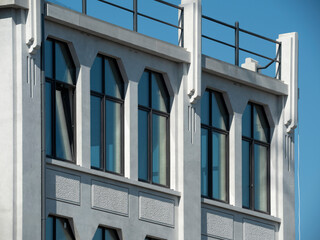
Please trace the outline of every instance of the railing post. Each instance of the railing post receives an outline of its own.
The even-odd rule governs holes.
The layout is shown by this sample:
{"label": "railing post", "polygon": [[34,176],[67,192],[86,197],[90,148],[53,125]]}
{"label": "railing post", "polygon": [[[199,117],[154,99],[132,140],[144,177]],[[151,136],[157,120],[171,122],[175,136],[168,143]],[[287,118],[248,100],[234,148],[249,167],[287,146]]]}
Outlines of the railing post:
{"label": "railing post", "polygon": [[138,14],[137,5],[137,0],[133,0],[133,31],[137,32],[138,31],[137,24],[137,12]]}
{"label": "railing post", "polygon": [[82,0],[82,12],[83,14],[87,14],[87,6],[86,1],[88,0]]}
{"label": "railing post", "polygon": [[235,65],[238,66],[239,66],[239,22],[235,22]]}

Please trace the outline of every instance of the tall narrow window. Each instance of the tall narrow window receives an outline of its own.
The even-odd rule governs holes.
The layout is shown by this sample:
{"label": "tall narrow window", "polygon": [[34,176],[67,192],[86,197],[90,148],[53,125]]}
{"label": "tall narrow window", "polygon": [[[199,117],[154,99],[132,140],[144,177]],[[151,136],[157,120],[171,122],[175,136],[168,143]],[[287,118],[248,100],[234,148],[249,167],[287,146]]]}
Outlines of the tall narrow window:
{"label": "tall narrow window", "polygon": [[90,83],[91,89],[91,167],[93,168],[123,175],[123,106],[124,84],[116,60],[111,58],[99,55],[96,58],[91,69]]}
{"label": "tall narrow window", "polygon": [[270,163],[269,159],[270,153],[270,129],[263,107],[257,104],[249,103],[244,112],[242,120],[242,197],[243,207],[262,212],[270,213]]}
{"label": "tall narrow window", "polygon": [[75,84],[76,80],[75,71],[75,66],[68,48],[67,44],[49,38],[45,43],[45,75],[46,79],[45,88],[46,97],[45,101],[46,135],[46,155],[53,158],[70,161],[75,161],[75,148],[74,135],[75,131],[74,127],[75,117],[74,100]]}
{"label": "tall narrow window", "polygon": [[75,240],[75,238],[69,222],[67,219],[54,216],[49,216],[46,221],[46,240]]}
{"label": "tall narrow window", "polygon": [[109,228],[99,227],[96,232],[93,238],[93,240],[120,240],[120,239],[116,230],[114,229]]}
{"label": "tall narrow window", "polygon": [[206,90],[202,97],[201,104],[201,179],[201,193],[203,197],[211,198],[219,201],[228,202],[228,142],[229,120],[229,116],[222,94],[211,90]]}
{"label": "tall narrow window", "polygon": [[139,106],[138,117],[138,146],[139,168],[139,180],[162,185],[169,186],[169,95],[164,82],[162,75],[157,73],[146,70],[143,74],[139,84],[139,93],[138,102]]}

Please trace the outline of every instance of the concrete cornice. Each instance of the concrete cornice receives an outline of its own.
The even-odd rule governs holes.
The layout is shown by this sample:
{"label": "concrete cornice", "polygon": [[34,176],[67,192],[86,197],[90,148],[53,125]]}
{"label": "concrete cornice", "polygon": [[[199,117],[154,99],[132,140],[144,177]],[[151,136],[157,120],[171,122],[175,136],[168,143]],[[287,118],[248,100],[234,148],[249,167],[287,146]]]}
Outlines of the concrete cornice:
{"label": "concrete cornice", "polygon": [[190,53],[185,49],[163,41],[152,38],[136,32],[131,31],[109,23],[100,20],[50,3],[46,3],[46,19],[55,22],[95,35],[142,51],[179,63],[190,63]]}
{"label": "concrete cornice", "polygon": [[207,73],[219,76],[241,84],[245,85],[270,93],[281,96],[288,96],[288,85],[283,82],[283,81],[276,79],[245,69],[222,61],[203,55],[202,58],[202,70]]}

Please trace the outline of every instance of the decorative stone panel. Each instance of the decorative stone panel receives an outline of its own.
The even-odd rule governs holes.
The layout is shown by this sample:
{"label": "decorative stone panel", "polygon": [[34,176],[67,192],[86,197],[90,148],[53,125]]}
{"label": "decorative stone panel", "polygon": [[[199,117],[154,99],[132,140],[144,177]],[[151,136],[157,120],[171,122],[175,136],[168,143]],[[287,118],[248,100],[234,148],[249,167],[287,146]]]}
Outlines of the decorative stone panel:
{"label": "decorative stone panel", "polygon": [[139,219],[170,227],[174,227],[174,200],[142,192],[139,192]]}
{"label": "decorative stone panel", "polygon": [[49,198],[57,200],[71,203],[75,204],[80,205],[80,180],[81,180],[80,176],[75,175],[66,173],[64,172],[47,169],[46,174],[46,186],[47,198]]}
{"label": "decorative stone panel", "polygon": [[202,234],[211,237],[217,237],[217,239],[233,239],[234,233],[234,220],[232,215],[204,208],[202,208],[202,214],[201,212],[202,222]]}
{"label": "decorative stone panel", "polygon": [[92,208],[99,210],[106,211],[112,213],[128,216],[129,212],[128,196],[129,190],[126,188],[118,186],[113,184],[109,184],[93,180],[92,181]]}
{"label": "decorative stone panel", "polygon": [[257,240],[255,239],[263,240],[275,240],[275,227],[271,225],[265,224],[259,222],[253,221],[247,219],[243,219],[243,239],[248,240]]}

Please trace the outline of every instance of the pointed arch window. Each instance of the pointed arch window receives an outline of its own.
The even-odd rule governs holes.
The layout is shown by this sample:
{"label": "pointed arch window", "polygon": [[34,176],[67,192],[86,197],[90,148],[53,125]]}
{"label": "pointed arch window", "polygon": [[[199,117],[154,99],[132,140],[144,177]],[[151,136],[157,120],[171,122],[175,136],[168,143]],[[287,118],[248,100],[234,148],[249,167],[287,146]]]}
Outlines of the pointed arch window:
{"label": "pointed arch window", "polygon": [[45,77],[46,81],[45,86],[45,111],[46,155],[52,158],[69,161],[75,161],[75,123],[75,106],[74,101],[76,78],[76,69],[74,64],[67,44],[53,39],[47,39],[45,43]]}
{"label": "pointed arch window", "polygon": [[220,201],[227,202],[229,198],[228,193],[228,146],[229,124],[229,116],[222,94],[218,92],[210,90],[206,90],[201,99],[201,192],[202,196]]}
{"label": "pointed arch window", "polygon": [[139,93],[138,102],[138,148],[139,168],[138,172],[139,180],[169,187],[169,108],[169,100],[170,102],[169,94],[165,85],[162,75],[153,71],[145,70],[140,80],[138,88]]}
{"label": "pointed arch window", "polygon": [[270,213],[270,127],[264,110],[262,106],[253,103],[249,103],[244,112],[242,120],[242,201],[243,207],[262,212]]}
{"label": "pointed arch window", "polygon": [[60,240],[64,239],[69,240],[75,240],[75,238],[70,224],[68,219],[54,216],[49,216],[46,221],[46,240]]}
{"label": "pointed arch window", "polygon": [[91,129],[91,166],[92,168],[123,175],[123,160],[124,156],[123,123],[124,83],[119,69],[115,59],[99,55],[98,55],[95,60],[91,69],[90,79],[91,97],[90,108],[91,106],[91,115],[90,119]]}
{"label": "pointed arch window", "polygon": [[117,230],[109,228],[102,227],[98,227],[98,228],[93,238],[93,240],[120,240],[119,236],[118,235]]}

